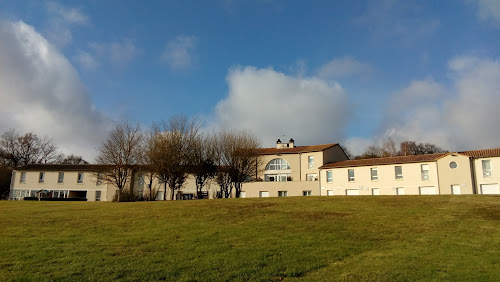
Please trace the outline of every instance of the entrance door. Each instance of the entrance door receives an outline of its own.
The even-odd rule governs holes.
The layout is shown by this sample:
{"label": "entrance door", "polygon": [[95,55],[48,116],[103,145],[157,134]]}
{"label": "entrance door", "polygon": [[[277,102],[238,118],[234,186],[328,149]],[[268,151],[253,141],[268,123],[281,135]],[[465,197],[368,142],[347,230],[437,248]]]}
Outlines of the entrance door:
{"label": "entrance door", "polygon": [[481,194],[500,194],[500,192],[498,184],[482,184],[481,187]]}
{"label": "entrance door", "polygon": [[260,191],[259,193],[259,197],[269,197],[269,192],[267,191]]}
{"label": "entrance door", "polygon": [[419,187],[420,196],[421,195],[434,195],[436,194],[435,187],[431,186],[427,186],[429,187]]}
{"label": "entrance door", "polygon": [[359,190],[357,189],[347,189],[346,191],[346,195],[359,195]]}
{"label": "entrance door", "polygon": [[455,195],[459,195],[461,194],[460,185],[453,185],[451,186],[452,190],[452,194]]}

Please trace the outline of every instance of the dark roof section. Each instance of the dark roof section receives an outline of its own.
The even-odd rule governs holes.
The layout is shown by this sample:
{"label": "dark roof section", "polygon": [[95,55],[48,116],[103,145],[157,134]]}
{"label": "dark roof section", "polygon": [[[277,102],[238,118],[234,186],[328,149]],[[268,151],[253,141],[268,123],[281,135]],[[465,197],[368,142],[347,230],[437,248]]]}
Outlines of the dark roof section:
{"label": "dark roof section", "polygon": [[458,153],[474,158],[479,158],[496,157],[500,156],[500,148],[495,148],[497,149],[489,149],[477,150],[458,152]]}
{"label": "dark roof section", "polygon": [[262,148],[258,149],[258,154],[261,155],[288,154],[302,153],[311,152],[317,152],[322,151],[335,146],[339,144],[337,143],[333,143],[331,144],[316,145],[308,146],[298,146],[291,148]]}
{"label": "dark roof section", "polygon": [[394,164],[415,163],[424,162],[435,161],[451,153],[439,153],[437,154],[416,155],[406,156],[400,156],[379,158],[365,159],[349,160],[338,162],[329,163],[322,166],[320,169],[349,167],[366,166],[385,165]]}
{"label": "dark roof section", "polygon": [[109,165],[84,164],[77,165],[59,164],[32,164],[28,165],[15,169],[18,171],[24,171],[22,170],[30,171],[34,171],[32,170],[39,171],[101,171],[109,168],[111,166]]}

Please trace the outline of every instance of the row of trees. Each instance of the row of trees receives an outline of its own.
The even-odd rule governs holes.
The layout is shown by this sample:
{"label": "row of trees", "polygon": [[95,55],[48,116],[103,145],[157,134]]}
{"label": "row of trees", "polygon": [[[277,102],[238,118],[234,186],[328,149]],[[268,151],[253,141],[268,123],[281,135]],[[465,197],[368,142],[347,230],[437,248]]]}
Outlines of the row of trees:
{"label": "row of trees", "polygon": [[381,146],[373,145],[369,146],[362,155],[354,157],[357,159],[377,158],[382,157],[404,156],[413,155],[431,154],[438,153],[443,153],[447,151],[433,144],[429,143],[417,143],[414,141],[404,141],[400,143],[398,149],[395,142],[391,139],[387,139]]}
{"label": "row of trees", "polygon": [[32,164],[89,164],[81,156],[73,155],[66,156],[58,151],[57,147],[51,138],[45,137],[40,137],[33,133],[27,133],[21,134],[12,129],[5,132],[0,135],[0,199],[4,199],[8,197],[10,189],[10,185],[12,170],[19,167]]}
{"label": "row of trees", "polygon": [[102,166],[108,169],[99,172],[103,180],[117,187],[121,195],[129,196],[134,191],[125,191],[133,185],[127,185],[128,181],[133,181],[133,177],[138,170],[143,172],[145,186],[148,192],[146,196],[148,200],[153,200],[156,196],[156,192],[161,187],[155,187],[154,179],[158,179],[166,199],[167,191],[170,191],[170,198],[174,199],[176,192],[184,186],[189,174],[194,177],[199,196],[210,181],[215,181],[219,186],[218,197],[240,196],[242,183],[257,173],[259,159],[256,151],[261,145],[260,139],[245,131],[222,131],[210,133],[202,132],[200,123],[195,119],[184,116],[175,116],[166,121],[155,123],[149,131],[143,131],[139,126],[124,122],[116,125],[107,138],[98,149],[97,163],[110,166]]}

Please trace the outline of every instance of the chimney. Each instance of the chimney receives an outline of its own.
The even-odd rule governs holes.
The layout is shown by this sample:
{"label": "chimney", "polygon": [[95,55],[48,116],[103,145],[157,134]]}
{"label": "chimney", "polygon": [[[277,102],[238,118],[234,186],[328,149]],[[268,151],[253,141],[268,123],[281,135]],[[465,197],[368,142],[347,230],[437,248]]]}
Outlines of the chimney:
{"label": "chimney", "polygon": [[294,148],[294,142],[295,142],[293,138],[292,138],[289,140],[288,147],[293,148]]}
{"label": "chimney", "polygon": [[276,143],[276,148],[281,149],[279,148],[283,148],[283,145],[280,139],[278,139]]}

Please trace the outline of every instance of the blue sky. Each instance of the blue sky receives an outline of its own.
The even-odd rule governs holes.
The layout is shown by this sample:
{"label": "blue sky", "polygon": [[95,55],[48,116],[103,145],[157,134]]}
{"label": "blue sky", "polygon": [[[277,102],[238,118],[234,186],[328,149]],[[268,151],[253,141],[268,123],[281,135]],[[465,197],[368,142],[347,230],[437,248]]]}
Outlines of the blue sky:
{"label": "blue sky", "polygon": [[[0,106],[0,131],[12,128],[52,136],[64,151],[92,157],[94,148],[114,122],[125,119],[147,126],[177,113],[200,116],[207,128],[234,128],[250,130],[262,138],[264,145],[271,146],[279,136],[294,137],[299,145],[336,142],[346,144],[353,153],[361,153],[365,147],[390,137],[398,141],[406,139],[435,143],[450,150],[498,147],[499,129],[494,105],[500,104],[497,92],[500,75],[500,0],[396,1],[280,1],[276,0],[164,1],[27,1],[0,0],[0,97],[4,106]],[[71,101],[80,101],[76,107]]]}

